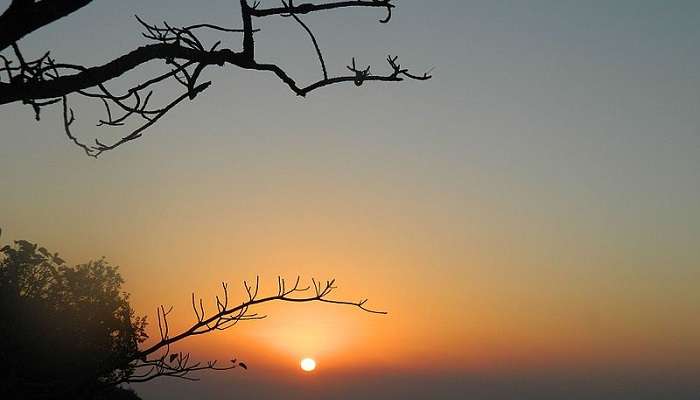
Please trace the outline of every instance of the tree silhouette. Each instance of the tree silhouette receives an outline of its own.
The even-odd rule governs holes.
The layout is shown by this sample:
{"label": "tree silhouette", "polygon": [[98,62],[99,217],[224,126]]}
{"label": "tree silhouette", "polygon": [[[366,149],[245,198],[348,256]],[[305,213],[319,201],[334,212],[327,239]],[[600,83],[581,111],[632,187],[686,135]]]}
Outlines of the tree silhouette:
{"label": "tree silhouette", "polygon": [[333,280],[321,283],[313,279],[310,287],[301,287],[299,277],[289,287],[284,279],[278,278],[277,291],[270,296],[260,296],[259,278],[252,286],[244,282],[245,300],[235,303],[229,298],[228,284],[222,283],[223,295],[215,297],[216,311],[208,315],[203,300],[191,296],[195,320],[189,328],[173,333],[167,320],[172,309],[161,306],[157,309],[158,340],[146,346],[146,319],[135,314],[129,303],[129,295],[121,291],[122,279],[117,269],[103,259],[70,267],[58,255],[27,241],[21,240],[0,249],[0,361],[0,393],[6,398],[36,399],[59,398],[135,398],[135,394],[119,389],[119,384],[149,381],[156,378],[167,377],[196,380],[191,374],[197,371],[248,368],[244,362],[233,358],[221,365],[216,361],[199,362],[192,360],[189,353],[171,352],[172,345],[186,338],[228,329],[243,321],[266,318],[253,310],[258,304],[276,301],[297,303],[318,302],[352,306],[371,313],[385,313],[366,308],[367,299],[355,302],[329,299],[329,295],[335,288]]}
{"label": "tree silhouette", "polygon": [[66,265],[59,256],[26,241],[17,241],[14,246],[2,247],[0,265],[0,349],[0,378],[7,393],[14,393],[23,398],[34,397],[38,398],[79,396],[111,383],[128,379],[134,372],[131,362],[138,354],[138,345],[146,339],[144,318],[136,317],[128,302],[128,295],[120,291],[122,280],[116,268],[101,260],[71,267]]}
{"label": "tree silhouette", "polygon": [[[395,0],[359,0],[296,4],[291,0],[281,0],[282,6],[263,7],[259,1],[239,0],[242,28],[231,28],[205,23],[176,27],[166,22],[161,25],[150,24],[136,17],[143,29],[143,36],[152,42],[101,65],[92,67],[57,62],[48,52],[37,59],[29,60],[23,55],[17,42],[25,36],[88,5],[93,0],[13,0],[8,8],[0,17],[0,105],[21,102],[32,107],[38,121],[42,108],[60,102],[63,113],[63,127],[67,136],[90,156],[95,156],[138,138],[151,126],[185,99],[192,100],[211,85],[212,81],[202,81],[202,73],[210,66],[229,66],[272,73],[298,96],[306,96],[309,92],[329,85],[351,82],[358,86],[367,81],[400,82],[405,79],[422,80],[431,79],[429,73],[415,75],[398,63],[397,56],[387,56],[388,70],[383,74],[374,74],[369,67],[359,67],[354,58],[348,66],[349,74],[333,76],[329,73],[317,37],[300,16],[321,11],[355,8],[383,8],[387,14],[380,22],[390,22]],[[254,20],[273,16],[291,17],[305,30],[315,48],[322,77],[316,82],[300,84],[282,68],[275,64],[257,61],[256,53]],[[121,127],[131,120],[138,120],[137,126],[110,143],[104,143],[96,138],[92,144],[85,144],[70,131],[77,115],[69,104],[69,96],[80,96],[100,100],[105,108],[105,116],[98,121],[98,126]],[[107,83],[152,60],[164,60],[169,69],[120,93],[108,88]],[[242,45],[240,50],[220,48],[221,41],[207,44],[203,38],[203,31],[242,35]],[[153,92],[166,81],[182,86],[181,93],[160,105],[153,105]]]}

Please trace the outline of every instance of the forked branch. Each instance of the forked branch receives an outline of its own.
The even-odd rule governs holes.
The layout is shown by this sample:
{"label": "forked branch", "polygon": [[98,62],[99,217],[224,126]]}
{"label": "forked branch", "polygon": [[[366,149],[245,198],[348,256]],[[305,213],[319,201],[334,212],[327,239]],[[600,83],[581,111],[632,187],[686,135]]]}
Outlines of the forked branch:
{"label": "forked branch", "polygon": [[366,312],[376,314],[386,314],[386,311],[379,311],[366,307],[367,299],[352,301],[332,299],[328,297],[336,288],[334,279],[323,282],[312,279],[310,285],[302,287],[298,276],[291,286],[284,278],[278,277],[276,293],[260,298],[260,281],[257,276],[254,285],[244,281],[245,299],[240,303],[232,304],[229,296],[228,285],[222,282],[222,294],[215,297],[215,312],[208,316],[203,300],[196,298],[194,292],[191,297],[191,306],[196,320],[188,329],[172,334],[168,319],[173,307],[167,309],[161,305],[157,310],[157,318],[160,340],[139,353],[139,359],[131,366],[137,371],[123,382],[144,382],[160,376],[166,376],[192,380],[198,380],[189,375],[193,372],[204,370],[227,370],[239,367],[247,369],[246,364],[234,358],[224,365],[220,365],[217,360],[209,361],[204,363],[191,361],[189,353],[171,352],[171,346],[184,339],[212,332],[225,330],[233,327],[241,321],[256,320],[266,318],[266,315],[254,312],[253,308],[258,305],[273,302],[287,302],[298,303],[317,302],[355,307]]}
{"label": "forked branch", "polygon": [[[84,150],[88,155],[96,157],[104,152],[141,137],[144,131],[185,100],[193,100],[211,85],[211,81],[202,81],[202,75],[208,67],[229,65],[244,69],[271,72],[299,96],[305,96],[312,91],[329,85],[350,82],[360,86],[369,81],[380,82],[399,82],[406,79],[425,80],[432,78],[429,73],[415,74],[397,64],[397,57],[388,56],[389,70],[383,74],[372,74],[370,67],[358,68],[354,58],[348,68],[351,74],[332,76],[328,70],[318,39],[310,27],[298,16],[310,13],[347,8],[377,8],[386,10],[387,16],[380,21],[386,24],[391,18],[395,0],[364,0],[295,4],[293,0],[281,0],[281,7],[263,8],[258,1],[251,5],[245,0],[240,0],[242,28],[225,27],[207,23],[176,27],[165,22],[161,25],[151,24],[136,16],[143,29],[142,36],[152,42],[102,65],[93,67],[56,62],[48,52],[38,59],[27,61],[16,42],[22,32],[5,33],[5,37],[16,38],[9,43],[14,55],[8,57],[0,53],[0,105],[19,102],[32,106],[37,121],[44,107],[61,102],[63,109],[63,128],[69,139]],[[301,85],[277,64],[260,62],[256,59],[254,35],[257,31],[252,20],[271,16],[292,17],[306,32],[313,45],[321,70],[321,80]],[[105,116],[97,121],[98,127],[118,127],[122,129],[133,121],[137,126],[108,143],[96,138],[90,143],[83,142],[71,130],[77,114],[70,106],[68,97],[74,95],[96,99],[104,106]],[[121,93],[116,93],[107,87],[107,83],[153,60],[163,61],[169,69]],[[199,33],[203,30],[225,34],[242,34],[242,49],[238,51],[226,48],[220,49],[221,41],[207,45]],[[153,105],[158,86],[167,82],[172,82],[182,88],[180,94],[158,105]],[[19,15],[17,9],[22,0],[15,0],[0,20],[7,15]],[[72,8],[89,1],[56,0],[59,4],[72,3]],[[4,32],[0,28],[0,43]],[[40,1],[34,6],[48,2]]]}

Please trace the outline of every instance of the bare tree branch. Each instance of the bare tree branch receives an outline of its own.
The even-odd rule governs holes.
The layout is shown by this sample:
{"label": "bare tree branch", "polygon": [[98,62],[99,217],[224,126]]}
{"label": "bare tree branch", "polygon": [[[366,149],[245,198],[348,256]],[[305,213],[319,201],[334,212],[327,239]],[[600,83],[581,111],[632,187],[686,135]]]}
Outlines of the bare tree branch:
{"label": "bare tree branch", "polygon": [[[208,81],[200,83],[200,78],[207,67],[229,65],[244,69],[271,72],[296,94],[302,97],[313,91],[330,85],[351,82],[360,87],[365,82],[399,82],[406,79],[425,80],[432,78],[429,73],[417,75],[398,65],[396,57],[388,56],[389,70],[383,74],[372,74],[370,67],[358,68],[354,57],[348,69],[351,74],[331,76],[316,37],[311,28],[297,15],[353,7],[386,9],[387,17],[381,22],[388,22],[394,7],[393,0],[366,0],[295,4],[292,0],[282,0],[282,7],[260,8],[259,1],[250,6],[247,0],[240,0],[243,27],[239,29],[204,23],[177,28],[165,22],[161,26],[150,24],[136,17],[144,29],[143,36],[152,42],[99,66],[89,67],[74,64],[58,63],[47,53],[36,60],[27,61],[14,40],[8,42],[14,52],[14,60],[0,54],[0,105],[18,102],[31,106],[38,121],[42,108],[58,102],[63,103],[63,128],[68,138],[91,156],[97,157],[104,152],[141,137],[143,132],[185,99],[192,100],[212,84]],[[307,33],[314,47],[322,72],[323,79],[307,84],[299,84],[280,65],[256,61],[254,34],[259,31],[253,27],[253,19],[269,16],[292,17]],[[76,95],[98,99],[104,105],[106,117],[98,119],[97,126],[121,127],[133,120],[139,120],[138,126],[111,143],[104,143],[97,138],[92,145],[82,142],[70,131],[77,115],[67,104],[67,96]],[[153,60],[163,60],[170,70],[133,86],[124,93],[116,94],[106,87],[107,83]],[[197,33],[202,30],[226,33],[242,33],[242,50],[218,49],[221,41],[207,46]],[[174,82],[183,88],[182,93],[160,106],[153,106],[151,100],[157,85],[167,81]],[[48,0],[37,2],[16,0],[1,18],[29,7],[34,10]],[[57,1],[56,19],[83,3],[88,4],[87,0],[64,1]],[[19,33],[6,32],[4,37],[16,37]],[[4,36],[0,28],[0,39]]]}
{"label": "bare tree branch", "polygon": [[385,8],[387,11],[387,17],[381,20],[382,23],[388,23],[392,15],[392,9],[396,6],[391,2],[394,0],[357,0],[353,1],[337,1],[318,4],[306,3],[295,6],[283,4],[283,7],[263,9],[250,8],[250,15],[257,17],[264,17],[273,15],[290,14],[307,14],[313,12],[343,8],[358,7],[370,7]]}
{"label": "bare tree branch", "polygon": [[[157,308],[157,317],[160,340],[140,352],[131,365],[137,372],[117,383],[145,382],[163,376],[192,380],[198,380],[190,376],[190,373],[205,370],[227,370],[239,367],[247,369],[247,365],[233,357],[227,365],[220,366],[217,360],[209,361],[205,363],[190,361],[190,353],[171,353],[171,346],[187,338],[217,331],[227,330],[241,321],[256,320],[267,317],[252,311],[255,306],[265,303],[276,302],[291,302],[296,303],[317,302],[355,307],[366,312],[377,314],[387,314],[383,311],[377,311],[366,307],[367,299],[357,301],[335,300],[327,297],[337,288],[333,279],[323,283],[312,278],[312,285],[301,287],[298,276],[293,285],[288,287],[285,278],[278,277],[277,292],[273,295],[259,298],[260,280],[257,276],[253,286],[244,281],[246,299],[236,306],[230,304],[228,285],[222,282],[222,297],[215,296],[216,311],[208,318],[202,298],[197,300],[193,292],[191,298],[191,304],[195,317],[195,322],[188,328],[172,335],[168,319],[173,307],[167,309],[162,305]],[[309,293],[303,297],[298,295],[302,293]]]}
{"label": "bare tree branch", "polygon": [[15,43],[28,34],[38,29],[70,14],[89,4],[93,0],[43,0],[39,1],[29,0],[13,0],[8,8],[0,17],[0,51]]}
{"label": "bare tree branch", "polygon": [[[239,53],[226,49],[216,51],[203,51],[169,43],[158,43],[140,47],[133,51],[103,65],[89,68],[71,64],[56,64],[54,67],[60,70],[76,70],[81,72],[69,75],[59,76],[52,79],[15,79],[10,83],[0,83],[0,104],[6,104],[27,99],[35,100],[56,98],[99,85],[118,77],[131,70],[147,62],[158,59],[165,60],[175,59],[191,61],[208,65],[223,65],[227,63],[239,66],[247,65],[248,61]],[[54,68],[38,70],[36,74],[45,74]],[[7,71],[7,67],[0,70]]]}
{"label": "bare tree branch", "polygon": [[[308,34],[312,42],[317,54],[322,70],[324,79],[328,79],[328,74],[324,59],[317,40],[315,36],[309,26],[302,21],[292,10],[289,14],[282,14],[283,17],[289,16],[293,17]],[[289,0],[289,5],[283,0],[281,0],[284,5],[289,8],[293,9],[293,0]]]}

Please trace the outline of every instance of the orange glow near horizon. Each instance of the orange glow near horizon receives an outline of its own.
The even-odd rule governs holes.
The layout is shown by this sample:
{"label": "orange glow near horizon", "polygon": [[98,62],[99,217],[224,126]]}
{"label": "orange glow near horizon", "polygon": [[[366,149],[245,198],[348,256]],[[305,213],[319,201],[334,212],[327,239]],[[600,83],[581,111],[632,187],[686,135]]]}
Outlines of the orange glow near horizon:
{"label": "orange glow near horizon", "polygon": [[[274,294],[278,275],[293,281],[299,275],[307,284],[311,278],[338,279],[334,298],[356,301],[368,297],[368,307],[389,311],[387,316],[368,314],[354,308],[327,304],[268,304],[254,311],[270,316],[262,321],[245,321],[232,329],[186,341],[178,347],[201,359],[226,359],[235,356],[256,368],[297,373],[299,360],[310,355],[323,361],[322,374],[371,370],[408,371],[436,374],[458,371],[505,371],[547,368],[556,370],[609,368],[687,370],[697,367],[700,326],[694,307],[700,300],[693,284],[697,273],[691,256],[673,261],[689,267],[669,276],[652,268],[665,260],[654,252],[641,257],[622,246],[609,246],[620,236],[615,232],[591,231],[585,215],[566,215],[566,208],[549,207],[546,215],[532,197],[517,207],[531,207],[527,213],[516,211],[506,200],[488,191],[488,183],[480,186],[486,194],[440,196],[417,191],[409,179],[386,187],[366,176],[369,181],[351,180],[340,187],[323,176],[273,177],[265,185],[244,190],[229,188],[182,193],[173,185],[165,185],[147,208],[140,204],[146,196],[133,198],[134,219],[107,219],[100,209],[86,209],[79,227],[62,220],[50,228],[39,222],[34,230],[20,230],[22,212],[11,214],[2,239],[24,238],[34,240],[75,264],[104,255],[120,267],[136,313],[149,316],[151,337],[156,338],[155,309],[159,304],[172,305],[171,330],[186,329],[193,320],[189,293],[202,297],[209,313],[215,309],[214,296],[221,293],[220,281],[228,282],[233,303],[246,298],[241,282],[261,276],[261,294]],[[563,219],[579,225],[566,235],[561,233]],[[668,241],[643,248],[655,250],[676,245]],[[669,286],[674,288],[674,296],[667,296]]]}
{"label": "orange glow near horizon", "polygon": [[[141,385],[154,390],[142,398],[282,399],[636,398],[657,392],[642,385],[667,378],[660,393],[673,393],[684,376],[700,394],[700,1],[354,1],[347,10],[321,5],[318,13],[304,13],[302,25],[265,16],[287,2],[248,0],[249,7],[261,3],[254,19],[256,51],[239,51],[246,37],[211,27],[237,27],[243,21],[229,1],[54,2],[91,4],[21,39],[21,49],[5,48],[10,72],[0,60],[0,90],[14,90],[14,79],[34,72],[21,67],[19,49],[27,61],[39,58],[50,50],[55,60],[111,70],[153,41],[140,35],[136,14],[153,23],[197,26],[198,41],[213,55],[235,53],[224,66],[194,63],[174,78],[201,73],[213,85],[198,97],[180,96],[186,87],[170,77],[155,84],[149,105],[158,110],[173,99],[184,99],[162,118],[96,128],[94,122],[129,111],[106,108],[98,98],[70,93],[56,105],[49,97],[40,117],[26,100],[0,105],[0,246],[25,239],[58,254],[72,266],[102,258],[118,266],[135,315],[147,317],[147,346],[161,339],[156,309],[173,310],[168,316],[170,335],[186,332],[198,319],[192,309],[192,292],[208,318],[215,313],[227,282],[229,305],[240,305],[249,299],[243,285],[260,279],[259,297],[278,295],[278,276],[289,282],[336,281],[329,298],[350,303],[367,299],[367,309],[386,311],[386,316],[344,304],[276,301],[254,305],[247,312],[267,316],[174,343],[170,352],[190,353],[192,361],[244,362],[229,373],[195,371],[202,385],[165,379]],[[393,76],[386,55],[418,75],[434,69],[434,80],[366,79],[359,89],[348,79],[326,86],[322,77],[352,76],[347,63],[356,63],[371,74]],[[116,95],[150,80],[173,67],[157,58],[103,82]],[[94,159],[71,142],[112,144],[140,127],[138,138]],[[261,63],[278,64],[298,87],[319,88],[301,97]],[[75,124],[66,138],[61,104],[75,114]],[[631,396],[604,396],[628,378]],[[64,67],[64,83],[88,74]],[[296,1],[300,11],[304,4],[347,3],[341,0]],[[592,390],[569,393],[569,378]],[[312,373],[302,370],[302,359],[319,361]],[[28,85],[50,96],[49,81]],[[390,11],[391,25],[376,23]],[[365,13],[355,3],[373,4]],[[553,393],[529,394],[525,388]]]}

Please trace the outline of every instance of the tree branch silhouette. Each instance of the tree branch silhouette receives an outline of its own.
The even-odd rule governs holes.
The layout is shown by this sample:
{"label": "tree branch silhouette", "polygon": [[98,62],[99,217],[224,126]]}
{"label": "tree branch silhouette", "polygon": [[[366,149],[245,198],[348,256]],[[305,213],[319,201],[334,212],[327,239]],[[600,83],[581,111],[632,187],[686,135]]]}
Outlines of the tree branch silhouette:
{"label": "tree branch silhouette", "polygon": [[[187,338],[212,332],[226,330],[233,327],[241,321],[264,319],[266,316],[252,311],[253,307],[260,304],[274,302],[289,302],[298,303],[317,302],[355,307],[369,313],[386,314],[386,312],[374,310],[366,307],[367,299],[357,301],[335,300],[327,297],[337,288],[333,279],[323,283],[312,278],[312,285],[300,288],[300,280],[298,276],[293,285],[288,287],[284,278],[278,277],[277,290],[276,294],[264,297],[259,297],[260,287],[259,277],[256,277],[255,285],[250,285],[245,281],[246,300],[237,305],[231,304],[227,284],[222,282],[222,296],[215,296],[216,312],[208,317],[202,298],[197,300],[193,292],[191,298],[191,304],[195,317],[195,322],[188,328],[178,333],[171,334],[168,317],[172,311],[172,307],[167,309],[162,305],[157,308],[157,317],[160,340],[154,344],[139,352],[138,359],[133,361],[134,374],[116,383],[126,383],[145,382],[160,377],[171,377],[189,380],[198,380],[198,378],[190,376],[191,373],[204,370],[228,370],[239,367],[247,369],[246,364],[234,358],[222,366],[215,360],[204,362],[195,362],[190,359],[190,353],[171,352],[171,346]],[[307,292],[307,296],[298,296]]]}
{"label": "tree branch silhouette", "polygon": [[18,398],[93,398],[86,395],[108,392],[125,383],[145,382],[162,377],[198,380],[192,373],[208,370],[221,371],[249,367],[235,358],[221,364],[216,360],[196,362],[189,353],[174,351],[175,345],[188,338],[230,329],[240,322],[267,318],[256,310],[259,305],[276,302],[305,303],[315,302],[352,307],[372,314],[387,314],[367,307],[367,299],[351,301],[330,297],[336,288],[334,279],[323,282],[312,279],[308,286],[301,286],[299,277],[289,282],[278,276],[276,291],[262,296],[259,277],[253,283],[243,282],[245,291],[242,300],[233,300],[226,283],[222,283],[222,292],[213,299],[211,308],[193,293],[190,300],[195,319],[186,329],[172,329],[169,320],[173,308],[159,305],[156,315],[158,332],[154,342],[147,344],[146,317],[138,316],[129,303],[129,294],[120,290],[124,281],[115,266],[103,259],[73,266],[68,265],[59,255],[28,241],[20,240],[0,248],[0,325],[7,328],[0,331],[0,354],[5,362],[0,363],[0,393],[16,393]]}
{"label": "tree branch silhouette", "polygon": [[92,2],[92,0],[44,0],[40,1],[28,0],[13,0],[8,8],[0,17],[0,51],[15,43],[26,35],[35,31],[44,26],[49,24],[74,12]]}
{"label": "tree branch silhouette", "polygon": [[[141,137],[145,130],[186,99],[193,100],[213,83],[201,80],[201,76],[205,69],[212,66],[234,66],[242,69],[273,73],[279,79],[295,94],[302,97],[313,91],[330,85],[351,82],[360,87],[366,81],[383,82],[400,82],[404,80],[426,80],[431,78],[430,73],[414,74],[397,64],[397,57],[387,57],[389,68],[384,74],[373,74],[369,67],[357,68],[354,57],[346,75],[330,76],[318,41],[310,27],[298,17],[303,14],[348,8],[384,8],[388,15],[379,21],[386,24],[391,18],[395,0],[362,0],[296,4],[291,0],[281,2],[283,6],[264,8],[257,1],[251,6],[247,0],[240,0],[242,28],[231,28],[205,23],[175,28],[166,22],[161,25],[150,24],[135,16],[144,30],[142,35],[151,42],[102,65],[90,67],[57,62],[48,52],[38,59],[27,61],[16,42],[22,37],[87,5],[91,0],[51,1],[15,0],[0,18],[0,51],[10,47],[14,54],[11,59],[0,53],[0,105],[21,102],[32,107],[38,121],[43,107],[62,102],[63,111],[63,128],[69,139],[84,150],[86,154],[94,157]],[[306,84],[300,84],[281,67],[276,64],[260,62],[256,59],[253,20],[272,16],[293,17],[307,33],[314,46],[322,71],[322,79]],[[111,143],[104,143],[97,139],[91,144],[81,142],[71,130],[77,115],[68,103],[70,94],[100,100],[105,108],[105,117],[98,121],[98,126],[121,127],[131,120],[139,121],[139,125]],[[164,60],[169,70],[118,94],[107,88],[106,84],[153,60]],[[206,44],[198,33],[204,30],[223,33],[242,34],[242,50],[225,49],[218,49],[221,43]],[[181,94],[159,106],[152,106],[150,102],[157,86],[165,81],[174,82],[182,88]]]}

